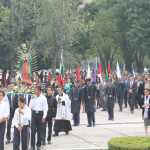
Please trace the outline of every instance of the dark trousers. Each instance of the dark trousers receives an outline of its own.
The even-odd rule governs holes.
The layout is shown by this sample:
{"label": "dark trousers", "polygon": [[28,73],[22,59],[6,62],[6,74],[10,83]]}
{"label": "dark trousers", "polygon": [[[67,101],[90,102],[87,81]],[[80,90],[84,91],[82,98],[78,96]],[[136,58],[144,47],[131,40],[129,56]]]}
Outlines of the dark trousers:
{"label": "dark trousers", "polygon": [[[12,120],[14,116],[14,110],[12,109],[10,109],[10,118],[7,122],[7,131],[6,136],[7,140],[11,140],[11,130]],[[15,131],[15,126],[14,129]]]}
{"label": "dark trousers", "polygon": [[118,102],[120,110],[122,110],[123,100],[123,95],[119,96],[118,97]]}
{"label": "dark trousers", "polygon": [[135,94],[130,94],[129,92],[128,101],[130,107],[130,111],[134,111],[135,101]]}
{"label": "dark trousers", "polygon": [[101,102],[99,97],[97,100],[97,107],[101,108],[99,107],[101,107]]}
{"label": "dark trousers", "polygon": [[37,113],[36,114],[33,110],[32,112],[32,116],[31,127],[31,147],[35,148],[35,139],[36,129],[37,131],[37,142],[36,146],[39,147],[41,146],[42,135],[43,127],[42,119],[43,115],[43,112]]}
{"label": "dark trousers", "polygon": [[88,120],[88,124],[91,125],[91,120],[92,120],[94,124],[95,122],[95,117],[94,112],[89,111],[87,114]]}
{"label": "dark trousers", "polygon": [[80,118],[79,113],[75,113],[74,115],[73,113],[73,117],[74,125],[75,125],[79,124],[80,120]]}
{"label": "dark trousers", "polygon": [[[29,144],[29,127],[23,127],[21,132],[22,142],[22,150],[28,150]],[[20,150],[19,145],[20,147],[20,131],[18,131],[17,127],[14,132],[14,137],[13,150]]]}
{"label": "dark trousers", "polygon": [[109,118],[114,118],[114,115],[113,108],[108,108],[108,112]]}
{"label": "dark trousers", "polygon": [[137,107],[138,109],[138,104],[140,106],[141,95],[140,94],[136,94],[135,99],[135,107]]}
{"label": "dark trousers", "polygon": [[48,123],[48,136],[47,141],[51,141],[52,129],[52,117],[48,117],[47,119],[46,117],[46,120],[44,124],[43,123],[43,128],[42,141],[45,142],[46,138],[46,133],[47,121]]}
{"label": "dark trousers", "polygon": [[124,102],[126,108],[127,106],[127,92],[125,92],[124,95]]}
{"label": "dark trousers", "polygon": [[0,123],[0,150],[4,150],[4,141],[5,127],[6,125],[5,120],[4,122]]}

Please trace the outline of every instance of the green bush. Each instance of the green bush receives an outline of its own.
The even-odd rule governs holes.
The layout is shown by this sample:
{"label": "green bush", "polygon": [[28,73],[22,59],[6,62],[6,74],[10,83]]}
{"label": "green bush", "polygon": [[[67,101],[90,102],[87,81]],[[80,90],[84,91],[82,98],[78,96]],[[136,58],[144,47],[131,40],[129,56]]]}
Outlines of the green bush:
{"label": "green bush", "polygon": [[150,137],[116,137],[118,138],[114,138],[108,141],[108,146],[109,150],[150,150]]}

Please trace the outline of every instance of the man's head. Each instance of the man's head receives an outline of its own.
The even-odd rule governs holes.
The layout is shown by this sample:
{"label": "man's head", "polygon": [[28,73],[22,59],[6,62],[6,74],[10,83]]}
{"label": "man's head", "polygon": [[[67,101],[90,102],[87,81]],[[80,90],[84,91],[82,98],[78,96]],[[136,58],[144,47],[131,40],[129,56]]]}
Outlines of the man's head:
{"label": "man's head", "polygon": [[139,82],[137,78],[135,78],[135,82],[139,83],[137,82]]}
{"label": "man's head", "polygon": [[147,83],[147,78],[144,78],[144,82]]}
{"label": "man's head", "polygon": [[138,77],[138,73],[135,73],[135,77]]}
{"label": "man's head", "polygon": [[112,82],[109,81],[108,84],[110,88],[112,86]]}
{"label": "man's head", "polygon": [[133,81],[134,79],[132,75],[130,78],[130,81]]}
{"label": "man's head", "polygon": [[113,77],[112,76],[111,72],[110,74],[109,72],[109,78]]}
{"label": "man's head", "polygon": [[34,91],[35,95],[40,95],[42,88],[43,87],[39,85],[35,87]]}
{"label": "man's head", "polygon": [[16,84],[15,84],[13,81],[10,85],[11,90],[13,91]]}
{"label": "man's head", "polygon": [[92,82],[94,78],[92,77],[94,76],[91,76],[91,80]]}
{"label": "man's head", "polygon": [[47,95],[50,96],[51,96],[53,92],[53,89],[50,85],[47,89]]}
{"label": "man's head", "polygon": [[106,78],[104,77],[102,78],[103,82],[106,82]]}
{"label": "man's head", "polygon": [[79,86],[79,80],[75,80],[75,87],[78,88]]}
{"label": "man's head", "polygon": [[122,79],[120,78],[118,78],[118,82],[121,83]]}
{"label": "man's head", "polygon": [[144,90],[144,94],[147,96],[149,96],[149,89],[147,88]]}
{"label": "man's head", "polygon": [[86,81],[87,85],[90,86],[91,84],[91,78],[87,78]]}
{"label": "man's head", "polygon": [[3,99],[5,95],[4,91],[0,90],[0,101],[2,101],[2,99]]}
{"label": "man's head", "polygon": [[4,87],[1,83],[0,86],[0,90],[4,91]]}
{"label": "man's head", "polygon": [[61,87],[58,87],[58,93],[61,94],[63,93],[63,87],[59,86]]}
{"label": "man's head", "polygon": [[128,78],[130,78],[130,74],[128,74]]}
{"label": "man's head", "polygon": [[17,98],[18,106],[20,105],[21,108],[24,108],[25,104],[25,98],[21,96],[19,101]]}
{"label": "man's head", "polygon": [[45,87],[45,81],[42,81],[41,85],[43,90]]}
{"label": "man's head", "polygon": [[128,78],[127,74],[124,74],[124,78],[127,79]]}
{"label": "man's head", "polygon": [[150,78],[148,78],[148,82],[150,85]]}
{"label": "man's head", "polygon": [[145,74],[145,78],[149,79],[148,78],[148,74]]}

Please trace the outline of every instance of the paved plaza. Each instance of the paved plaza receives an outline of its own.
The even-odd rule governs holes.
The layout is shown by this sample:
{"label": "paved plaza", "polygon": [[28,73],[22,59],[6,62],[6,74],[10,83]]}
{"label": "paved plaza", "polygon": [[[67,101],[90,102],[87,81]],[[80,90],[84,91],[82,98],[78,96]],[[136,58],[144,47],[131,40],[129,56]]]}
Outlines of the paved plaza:
{"label": "paved plaza", "polygon": [[[129,111],[129,107],[124,109],[123,108],[123,112],[118,112],[119,107],[116,103],[114,111],[115,120],[113,121],[108,121],[108,116],[107,112],[102,112],[101,109],[97,109],[95,116],[96,118],[96,126],[94,127],[87,128],[87,117],[86,113],[81,113],[81,119],[80,126],[78,127],[72,127],[73,129],[70,133],[69,135],[65,135],[65,133],[60,133],[58,137],[52,137],[52,144],[50,145],[46,144],[48,145],[42,147],[42,150],[50,150],[63,149],[67,150],[76,149],[107,149],[107,141],[115,137],[130,136],[145,136],[144,129],[144,124],[142,118],[142,111],[140,108],[135,110],[133,115]],[[5,150],[13,150],[12,146],[14,145],[12,144],[8,144],[10,145],[5,145]],[[70,122],[73,124],[73,121]]]}

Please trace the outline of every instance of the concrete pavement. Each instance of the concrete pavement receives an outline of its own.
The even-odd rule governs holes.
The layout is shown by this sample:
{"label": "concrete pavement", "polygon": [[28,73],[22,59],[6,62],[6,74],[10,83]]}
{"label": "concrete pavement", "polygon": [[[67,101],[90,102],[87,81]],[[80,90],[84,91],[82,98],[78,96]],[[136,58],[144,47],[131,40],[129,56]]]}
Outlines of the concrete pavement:
{"label": "concrete pavement", "polygon": [[[142,119],[142,111],[140,108],[135,110],[133,115],[129,111],[129,107],[123,109],[123,112],[118,112],[119,106],[118,108],[118,104],[115,104],[114,115],[116,120],[112,121],[108,121],[108,113],[106,112],[102,112],[101,109],[97,109],[96,114],[95,112],[96,122],[96,126],[94,127],[87,128],[87,117],[86,113],[81,113],[81,119],[80,126],[78,127],[72,127],[73,129],[70,133],[69,135],[65,135],[65,133],[60,133],[58,137],[52,137],[52,144],[50,145],[46,144],[48,145],[42,147],[43,150],[50,150],[63,149],[67,150],[74,149],[106,149],[108,140],[115,137],[134,136],[145,136],[144,129],[144,123]],[[5,150],[13,150],[13,144],[8,144],[10,145],[5,145]],[[70,122],[73,124],[73,121]]]}

